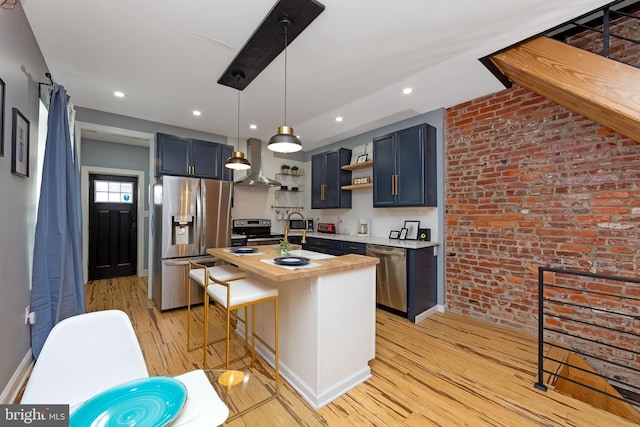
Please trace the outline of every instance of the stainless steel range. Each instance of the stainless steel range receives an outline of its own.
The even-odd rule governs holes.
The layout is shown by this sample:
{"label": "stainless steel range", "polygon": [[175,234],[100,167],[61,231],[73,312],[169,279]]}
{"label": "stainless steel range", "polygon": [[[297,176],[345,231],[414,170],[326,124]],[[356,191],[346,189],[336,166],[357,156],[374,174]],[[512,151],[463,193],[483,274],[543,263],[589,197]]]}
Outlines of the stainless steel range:
{"label": "stainless steel range", "polygon": [[279,244],[284,237],[284,234],[271,234],[271,219],[238,219],[233,221],[233,225],[232,230],[233,234],[237,234],[246,236],[248,246],[254,246],[275,244]]}

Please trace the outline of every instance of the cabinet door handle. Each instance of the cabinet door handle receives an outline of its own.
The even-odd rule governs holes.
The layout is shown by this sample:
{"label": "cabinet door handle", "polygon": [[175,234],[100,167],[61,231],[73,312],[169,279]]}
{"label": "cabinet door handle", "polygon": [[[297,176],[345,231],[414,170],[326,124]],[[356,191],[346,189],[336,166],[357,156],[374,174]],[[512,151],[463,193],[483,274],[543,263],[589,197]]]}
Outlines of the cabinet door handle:
{"label": "cabinet door handle", "polygon": [[399,193],[399,175],[396,174],[395,177],[395,195],[398,195]]}
{"label": "cabinet door handle", "polygon": [[391,191],[392,195],[395,195],[395,175],[391,175]]}
{"label": "cabinet door handle", "polygon": [[325,199],[325,184],[322,184],[321,187],[321,200],[324,201]]}

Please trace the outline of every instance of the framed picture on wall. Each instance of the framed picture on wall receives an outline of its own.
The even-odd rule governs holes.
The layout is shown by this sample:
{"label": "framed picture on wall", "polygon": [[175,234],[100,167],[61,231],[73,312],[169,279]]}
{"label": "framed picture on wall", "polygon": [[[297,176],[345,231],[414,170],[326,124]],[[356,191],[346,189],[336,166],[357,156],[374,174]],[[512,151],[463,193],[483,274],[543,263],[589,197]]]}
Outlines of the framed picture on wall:
{"label": "framed picture on wall", "polygon": [[4,135],[5,125],[4,127],[5,119],[5,85],[4,81],[0,77],[0,157],[4,157]]}
{"label": "framed picture on wall", "polygon": [[12,150],[12,173],[20,176],[27,177],[29,176],[29,151],[30,147],[29,138],[29,122],[17,108],[13,108]]}

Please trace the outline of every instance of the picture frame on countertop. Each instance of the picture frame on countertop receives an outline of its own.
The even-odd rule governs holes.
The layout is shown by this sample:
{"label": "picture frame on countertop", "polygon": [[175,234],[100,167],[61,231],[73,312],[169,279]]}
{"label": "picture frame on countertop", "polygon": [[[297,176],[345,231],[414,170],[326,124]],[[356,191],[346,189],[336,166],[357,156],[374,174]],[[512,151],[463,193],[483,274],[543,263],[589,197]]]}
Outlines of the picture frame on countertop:
{"label": "picture frame on countertop", "polygon": [[357,164],[363,163],[367,161],[368,160],[368,156],[367,154],[363,154],[359,156],[358,156],[357,160]]}
{"label": "picture frame on countertop", "polygon": [[407,228],[402,228],[400,231],[399,239],[402,240],[406,240],[407,236],[408,230]]}
{"label": "picture frame on countertop", "polygon": [[5,83],[0,77],[0,157],[4,157],[4,147],[5,113]]}
{"label": "picture frame on countertop", "polygon": [[404,222],[404,228],[408,229],[407,230],[406,240],[417,240],[419,231],[420,221],[413,220],[409,220]]}
{"label": "picture frame on countertop", "polygon": [[392,230],[389,235],[389,239],[398,239],[400,234],[401,233],[397,230]]}
{"label": "picture frame on countertop", "polygon": [[11,172],[22,177],[29,177],[29,162],[30,140],[30,123],[22,113],[15,107],[13,108],[12,153]]}

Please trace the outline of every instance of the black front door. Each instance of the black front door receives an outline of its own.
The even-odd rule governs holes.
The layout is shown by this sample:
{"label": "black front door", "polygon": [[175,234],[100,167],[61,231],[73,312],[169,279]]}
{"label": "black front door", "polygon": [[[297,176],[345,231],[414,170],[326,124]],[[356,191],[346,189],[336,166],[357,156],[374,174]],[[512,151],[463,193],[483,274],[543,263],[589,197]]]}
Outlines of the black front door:
{"label": "black front door", "polygon": [[89,252],[88,279],[93,280],[125,276],[137,274],[137,177],[90,174],[89,179]]}

